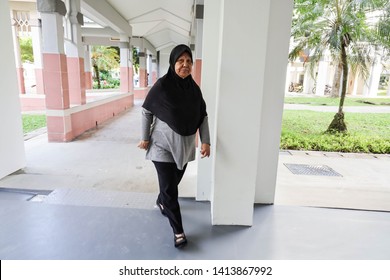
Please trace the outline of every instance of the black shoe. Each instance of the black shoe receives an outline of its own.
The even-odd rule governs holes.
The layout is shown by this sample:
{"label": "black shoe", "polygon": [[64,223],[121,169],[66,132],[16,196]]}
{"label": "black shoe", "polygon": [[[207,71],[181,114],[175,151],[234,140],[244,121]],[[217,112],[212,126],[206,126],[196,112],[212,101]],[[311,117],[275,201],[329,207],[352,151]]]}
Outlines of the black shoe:
{"label": "black shoe", "polygon": [[166,217],[166,213],[165,213],[163,205],[160,203],[158,199],[156,200],[156,204],[160,210],[161,214]]}
{"label": "black shoe", "polygon": [[182,234],[174,234],[174,245],[176,248],[180,248],[184,247],[187,243],[187,241],[186,237],[184,233],[180,233]]}

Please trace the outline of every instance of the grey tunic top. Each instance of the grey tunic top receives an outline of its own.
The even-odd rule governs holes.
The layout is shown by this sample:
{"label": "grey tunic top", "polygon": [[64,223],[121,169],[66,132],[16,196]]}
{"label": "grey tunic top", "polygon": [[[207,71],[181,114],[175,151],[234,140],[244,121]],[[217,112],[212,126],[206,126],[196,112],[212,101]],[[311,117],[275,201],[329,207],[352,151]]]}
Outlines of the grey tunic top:
{"label": "grey tunic top", "polygon": [[[156,117],[149,111],[142,107],[142,140],[150,141],[148,149],[146,153],[146,159],[159,162],[172,162],[176,163],[178,169],[182,170],[185,165],[189,162],[195,160],[195,146],[196,134],[188,136],[182,136],[174,131],[164,122]],[[199,133],[202,143],[210,144],[210,138],[208,122],[208,118],[206,115],[199,129]]]}

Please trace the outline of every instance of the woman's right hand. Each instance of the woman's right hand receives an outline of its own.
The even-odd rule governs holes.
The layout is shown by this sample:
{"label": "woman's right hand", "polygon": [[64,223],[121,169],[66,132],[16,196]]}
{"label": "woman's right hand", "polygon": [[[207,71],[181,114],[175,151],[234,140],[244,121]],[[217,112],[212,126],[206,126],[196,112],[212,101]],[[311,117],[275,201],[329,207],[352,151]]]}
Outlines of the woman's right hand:
{"label": "woman's right hand", "polygon": [[140,149],[144,149],[147,150],[149,145],[149,141],[143,140],[141,140],[138,145],[138,146]]}

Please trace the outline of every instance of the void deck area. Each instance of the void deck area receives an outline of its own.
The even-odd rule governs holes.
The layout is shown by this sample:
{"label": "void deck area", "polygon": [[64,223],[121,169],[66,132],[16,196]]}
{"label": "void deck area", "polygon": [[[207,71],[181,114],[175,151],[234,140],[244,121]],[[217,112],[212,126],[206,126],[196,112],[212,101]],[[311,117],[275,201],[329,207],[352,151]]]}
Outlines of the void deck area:
{"label": "void deck area", "polygon": [[[156,175],[151,162],[144,160],[144,152],[136,148],[140,127],[140,101],[134,107],[68,143],[49,143],[45,132],[25,140],[27,167],[0,180],[0,259],[7,260],[231,260],[390,260],[390,215],[388,207],[389,192],[386,188],[387,175],[380,167],[386,169],[390,163],[388,155],[373,157],[369,155],[339,156],[329,154],[281,151],[279,157],[278,180],[275,205],[254,205],[253,226],[211,225],[211,204],[207,201],[195,201],[194,196],[197,177],[196,162],[191,163],[180,187],[180,200],[185,230],[189,240],[188,246],[181,250],[174,248],[172,231],[166,219],[155,206],[155,199],[158,191]],[[301,167],[321,166],[321,173],[331,170],[330,174],[294,174],[290,169],[291,165]],[[365,168],[365,178],[371,178],[372,185],[359,177],[358,171]],[[344,167],[351,164],[351,173]]]}

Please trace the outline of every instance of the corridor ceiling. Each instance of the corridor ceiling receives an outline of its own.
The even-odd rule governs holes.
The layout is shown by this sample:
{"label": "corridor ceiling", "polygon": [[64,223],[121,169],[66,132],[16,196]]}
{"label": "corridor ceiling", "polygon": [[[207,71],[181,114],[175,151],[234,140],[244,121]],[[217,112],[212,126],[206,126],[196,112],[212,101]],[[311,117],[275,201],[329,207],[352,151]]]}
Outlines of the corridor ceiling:
{"label": "corridor ceiling", "polygon": [[[190,0],[97,0],[100,1],[106,1],[132,28],[132,37],[143,37],[153,45],[156,50],[161,50],[182,43],[187,44],[191,42],[191,29],[194,15],[193,10],[193,6],[202,1]],[[99,17],[90,13],[83,5],[83,2],[87,2],[92,3],[91,0],[87,1],[81,1],[83,14],[103,27],[112,27],[104,21],[98,21]]]}

